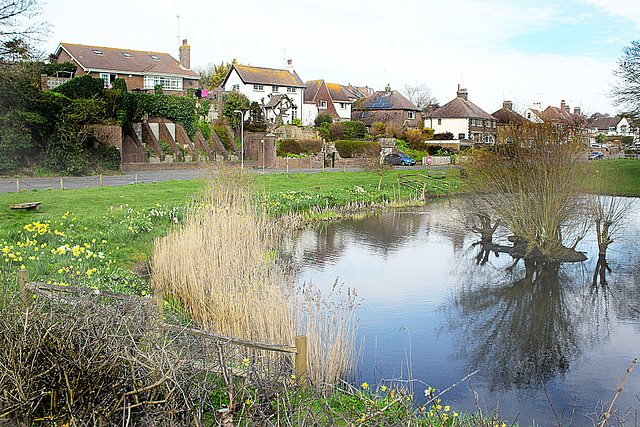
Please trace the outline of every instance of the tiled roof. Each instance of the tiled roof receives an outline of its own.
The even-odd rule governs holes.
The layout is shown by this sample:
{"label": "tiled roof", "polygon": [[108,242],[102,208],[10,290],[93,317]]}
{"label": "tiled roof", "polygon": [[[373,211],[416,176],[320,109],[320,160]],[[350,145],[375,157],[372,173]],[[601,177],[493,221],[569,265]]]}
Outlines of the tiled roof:
{"label": "tiled roof", "polygon": [[365,110],[369,111],[374,110],[399,110],[420,111],[420,109],[397,91],[392,90],[390,91],[386,91],[376,92],[370,97],[360,99],[354,103],[353,110]]}
{"label": "tiled roof", "polygon": [[83,45],[66,43],[61,43],[56,50],[55,55],[59,54],[62,49],[78,62],[84,70],[113,72],[125,74],[158,74],[199,79],[199,75],[191,70],[183,68],[177,60],[167,53],[153,52]]}
{"label": "tiled roof", "polygon": [[323,81],[321,80],[314,80],[306,82],[306,87],[304,93],[304,102],[313,103],[321,85]]}
{"label": "tiled roof", "polygon": [[458,97],[434,111],[429,117],[434,118],[477,118],[489,120],[495,120],[495,118],[480,108],[470,101]]}
{"label": "tiled roof", "polygon": [[596,119],[592,122],[590,127],[599,129],[600,130],[607,130],[611,127],[617,127],[618,123],[621,121],[622,117],[601,117]]}
{"label": "tiled roof", "polygon": [[507,108],[503,108],[491,114],[491,115],[497,119],[498,124],[508,124],[513,123],[517,124],[526,122],[525,118],[516,112],[511,109]]}
{"label": "tiled roof", "polygon": [[338,84],[332,83],[325,83],[328,89],[332,99],[335,102],[350,102],[357,97],[352,93],[344,86]]}
{"label": "tiled roof", "polygon": [[276,69],[239,65],[235,64],[230,72],[235,69],[242,80],[246,84],[258,84],[290,87],[305,88],[305,84],[301,80],[295,71],[291,72],[287,70]]}

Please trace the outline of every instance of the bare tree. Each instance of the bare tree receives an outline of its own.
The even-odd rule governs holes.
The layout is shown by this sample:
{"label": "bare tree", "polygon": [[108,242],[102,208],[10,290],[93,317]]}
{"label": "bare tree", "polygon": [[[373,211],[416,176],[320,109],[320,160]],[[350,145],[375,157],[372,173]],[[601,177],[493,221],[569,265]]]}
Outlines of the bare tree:
{"label": "bare tree", "polygon": [[421,110],[425,108],[429,105],[437,103],[436,98],[432,94],[431,89],[425,84],[421,84],[417,83],[412,85],[410,84],[405,85],[403,92],[413,104],[414,104]]}
{"label": "bare tree", "polygon": [[632,41],[630,46],[626,47],[621,58],[618,62],[618,69],[614,72],[619,82],[612,88],[612,95],[615,105],[624,108],[628,113],[636,114],[640,114],[640,41]]}
{"label": "bare tree", "polygon": [[0,0],[0,60],[4,62],[28,58],[30,50],[29,44],[39,41],[41,36],[46,33],[47,27],[45,23],[33,20],[40,12],[40,8],[38,0]]}
{"label": "bare tree", "polygon": [[200,75],[200,81],[205,89],[213,90],[220,86],[233,65],[237,63],[236,59],[234,59],[227,63],[223,62],[219,65],[208,63],[203,67],[194,67],[194,71]]}

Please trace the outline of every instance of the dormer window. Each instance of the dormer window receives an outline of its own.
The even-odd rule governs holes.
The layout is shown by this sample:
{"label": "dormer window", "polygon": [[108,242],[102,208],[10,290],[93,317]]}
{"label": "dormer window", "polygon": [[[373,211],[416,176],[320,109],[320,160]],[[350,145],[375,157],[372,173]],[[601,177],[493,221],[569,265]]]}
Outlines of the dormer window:
{"label": "dormer window", "polygon": [[152,55],[149,55],[152,59],[160,61],[158,60],[160,60],[158,56],[156,55],[150,54]]}
{"label": "dormer window", "polygon": [[97,55],[103,55],[103,54],[100,50],[96,49],[92,49],[93,53]]}
{"label": "dormer window", "polygon": [[132,58],[133,56],[131,54],[124,52],[121,53],[127,58]]}

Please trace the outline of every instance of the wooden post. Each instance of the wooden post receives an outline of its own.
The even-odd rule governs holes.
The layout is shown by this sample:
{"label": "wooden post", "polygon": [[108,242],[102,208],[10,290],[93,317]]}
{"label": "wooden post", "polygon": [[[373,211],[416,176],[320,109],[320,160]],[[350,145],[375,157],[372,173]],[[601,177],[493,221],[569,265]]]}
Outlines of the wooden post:
{"label": "wooden post", "polygon": [[286,174],[289,175],[289,157],[286,157]]}
{"label": "wooden post", "polygon": [[164,292],[163,290],[158,288],[154,288],[153,293],[154,291],[154,300],[156,304],[158,313],[163,316],[164,302]]}
{"label": "wooden post", "polygon": [[103,177],[104,176],[100,175],[100,187],[104,186],[103,185]]}
{"label": "wooden post", "polygon": [[300,335],[295,338],[296,355],[295,356],[295,371],[296,381],[298,385],[303,385],[306,379],[306,375],[308,367],[307,362],[307,337],[304,335]]}
{"label": "wooden post", "polygon": [[19,193],[20,191],[19,179],[16,179],[16,180],[17,191],[15,192]]}
{"label": "wooden post", "polygon": [[135,177],[135,184],[138,184],[138,176],[136,172]]}
{"label": "wooden post", "polygon": [[198,168],[197,173],[197,178],[199,181],[200,177],[200,171]]}
{"label": "wooden post", "polygon": [[169,179],[171,182],[172,178],[172,173],[173,172],[169,171]]}
{"label": "wooden post", "polygon": [[29,278],[29,274],[28,270],[24,269],[20,269],[17,274],[18,280],[19,290],[22,302],[23,309],[26,310],[30,305],[33,299],[32,294],[28,288]]}
{"label": "wooden post", "polygon": [[60,182],[60,189],[63,190],[64,190],[63,184],[63,180],[61,177]]}

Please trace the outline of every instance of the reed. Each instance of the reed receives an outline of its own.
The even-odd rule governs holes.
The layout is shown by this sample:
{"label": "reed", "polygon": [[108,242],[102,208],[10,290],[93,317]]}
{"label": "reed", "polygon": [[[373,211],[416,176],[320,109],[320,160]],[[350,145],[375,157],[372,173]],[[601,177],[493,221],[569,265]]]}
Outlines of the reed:
{"label": "reed", "polygon": [[[340,377],[346,372],[353,345],[353,304],[323,300],[318,292],[310,293],[296,287],[295,276],[277,260],[277,248],[285,232],[300,223],[292,218],[273,219],[257,202],[250,177],[237,169],[220,170],[216,180],[209,182],[207,193],[201,201],[190,208],[182,225],[155,242],[152,271],[154,286],[161,288],[170,299],[178,302],[197,326],[215,333],[249,340],[293,346],[296,334],[306,334],[309,342],[309,379],[320,382]],[[335,304],[335,316],[325,314],[331,312],[331,304]],[[345,311],[350,306],[350,314]]]}

